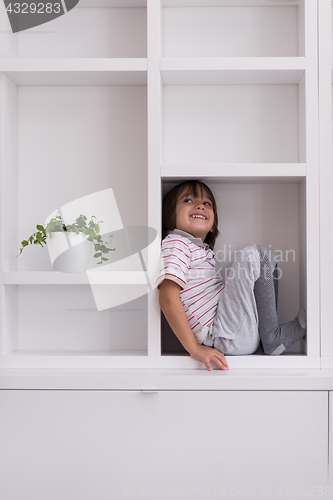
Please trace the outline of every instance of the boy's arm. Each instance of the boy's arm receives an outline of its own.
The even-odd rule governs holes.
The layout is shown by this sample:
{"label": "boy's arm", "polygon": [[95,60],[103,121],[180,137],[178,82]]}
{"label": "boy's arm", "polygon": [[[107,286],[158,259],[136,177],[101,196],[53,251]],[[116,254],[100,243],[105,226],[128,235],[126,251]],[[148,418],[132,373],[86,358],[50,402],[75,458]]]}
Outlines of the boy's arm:
{"label": "boy's arm", "polygon": [[203,362],[208,370],[211,371],[210,361],[213,361],[216,365],[225,370],[229,368],[224,354],[211,347],[199,345],[192,331],[182,304],[180,298],[180,293],[181,287],[176,283],[169,279],[164,279],[159,288],[159,300],[160,306],[171,328],[183,346],[189,353],[193,359]]}

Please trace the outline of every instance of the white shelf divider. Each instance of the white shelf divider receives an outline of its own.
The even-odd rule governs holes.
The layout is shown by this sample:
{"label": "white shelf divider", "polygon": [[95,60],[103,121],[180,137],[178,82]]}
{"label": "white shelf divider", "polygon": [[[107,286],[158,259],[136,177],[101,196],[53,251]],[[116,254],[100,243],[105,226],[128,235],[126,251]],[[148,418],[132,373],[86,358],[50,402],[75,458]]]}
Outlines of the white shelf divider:
{"label": "white shelf divider", "polygon": [[305,57],[222,57],[220,58],[208,57],[206,58],[161,58],[160,65],[163,82],[165,85],[188,84],[299,84],[305,72]]}
{"label": "white shelf divider", "polygon": [[31,86],[36,85],[145,85],[147,82],[147,58],[102,58],[76,59],[0,59],[0,72],[4,72],[12,81],[18,85],[27,85]]}
{"label": "white shelf divider", "polygon": [[306,265],[301,270],[302,281],[301,286],[306,292],[306,297],[301,298],[301,307],[307,307],[307,327],[309,334],[307,338],[307,356],[320,356],[320,304],[319,300],[320,292],[320,260],[319,223],[320,219],[319,202],[319,145],[318,96],[318,37],[317,22],[318,16],[317,3],[305,0],[304,7],[305,44],[306,67],[305,76],[305,131],[300,130],[300,141],[305,136],[305,155],[307,167],[307,174],[305,190],[305,219],[306,230],[300,245],[306,248]]}
{"label": "white shelf divider", "polygon": [[333,192],[332,163],[332,72],[333,65],[332,52],[332,5],[330,0],[318,0],[319,29],[319,118],[320,134],[319,138],[320,196],[320,207],[321,229],[320,234],[321,292],[320,296],[321,304],[321,344],[322,368],[333,368],[333,343],[331,314],[332,310],[333,250],[333,224],[332,201]]}
{"label": "white shelf divider", "polygon": [[210,180],[218,182],[243,181],[264,182],[262,181],[277,182],[299,182],[306,177],[306,163],[258,164],[245,163],[247,164],[200,164],[178,165],[161,165],[161,177],[165,180],[173,180],[189,178],[197,178]]}
{"label": "white shelf divider", "polygon": [[[148,0],[147,5],[148,52],[148,94],[147,98],[148,106],[148,225],[156,230],[160,241],[161,237],[161,220],[159,207],[161,206],[160,166],[162,135],[161,129],[162,117],[161,106],[162,108],[162,94],[160,70],[159,64],[160,52],[160,30],[161,6],[159,1],[153,0]],[[153,289],[148,295],[148,355],[151,357],[161,357],[161,337],[160,310],[157,289]],[[148,267],[154,266],[154,257],[148,248]]]}

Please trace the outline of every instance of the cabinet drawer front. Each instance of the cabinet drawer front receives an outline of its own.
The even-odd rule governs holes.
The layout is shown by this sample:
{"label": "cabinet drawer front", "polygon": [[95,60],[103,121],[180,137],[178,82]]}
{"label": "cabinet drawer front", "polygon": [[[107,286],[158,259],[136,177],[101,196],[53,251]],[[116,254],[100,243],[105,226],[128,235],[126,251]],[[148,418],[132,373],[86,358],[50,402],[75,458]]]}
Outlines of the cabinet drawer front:
{"label": "cabinet drawer front", "polygon": [[192,498],[200,498],[200,491],[214,490],[216,495],[228,496],[234,487],[262,496],[262,488],[271,489],[272,496],[280,487],[305,488],[326,486],[327,476],[328,403],[327,392],[163,391],[10,391],[0,391],[0,431],[2,483],[0,493],[2,498],[18,500],[24,497],[36,500],[79,498],[83,500],[90,499],[119,498],[151,494],[152,498],[169,494],[184,496],[186,491],[191,493]]}

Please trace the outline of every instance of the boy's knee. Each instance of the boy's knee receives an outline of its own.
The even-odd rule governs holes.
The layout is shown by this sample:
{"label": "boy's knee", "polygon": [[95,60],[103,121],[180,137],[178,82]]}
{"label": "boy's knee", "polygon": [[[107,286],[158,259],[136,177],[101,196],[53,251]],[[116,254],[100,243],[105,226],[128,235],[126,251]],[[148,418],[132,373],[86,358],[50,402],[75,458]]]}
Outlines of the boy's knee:
{"label": "boy's knee", "polygon": [[259,254],[257,249],[255,245],[251,245],[253,246],[249,246],[242,248],[244,249],[236,251],[235,260],[237,262],[249,262],[258,261],[259,259]]}
{"label": "boy's knee", "polygon": [[241,250],[239,250],[235,256],[235,263],[238,269],[239,273],[242,272],[246,274],[250,279],[255,281],[259,277],[260,271],[260,258],[259,253],[255,245],[245,247]]}
{"label": "boy's knee", "polygon": [[255,245],[259,253],[261,260],[266,256],[271,263],[274,259],[275,255],[275,251],[262,245]]}

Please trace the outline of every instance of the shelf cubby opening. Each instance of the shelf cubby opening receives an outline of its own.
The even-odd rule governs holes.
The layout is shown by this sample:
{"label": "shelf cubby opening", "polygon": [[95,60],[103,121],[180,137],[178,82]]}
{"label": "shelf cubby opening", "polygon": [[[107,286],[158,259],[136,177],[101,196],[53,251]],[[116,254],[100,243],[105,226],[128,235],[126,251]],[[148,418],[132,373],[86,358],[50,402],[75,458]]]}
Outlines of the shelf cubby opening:
{"label": "shelf cubby opening", "polygon": [[[48,83],[44,85],[35,78],[31,85],[17,85],[7,74],[1,73],[0,83],[5,105],[3,109],[4,157],[4,276],[4,324],[2,349],[3,363],[12,363],[9,358],[24,358],[28,364],[37,356],[44,367],[43,356],[58,366],[63,355],[69,360],[78,356],[84,364],[91,356],[96,364],[100,355],[108,364],[107,357],[146,357],[148,352],[147,319],[147,296],[143,293],[135,300],[105,309],[98,310],[87,277],[76,273],[57,273],[52,268],[47,247],[30,246],[16,259],[22,239],[28,238],[38,224],[43,224],[50,215],[61,208],[86,196],[112,188],[123,227],[134,226],[147,226],[147,86],[134,84],[126,85],[104,85],[96,80],[95,85],[88,85],[84,78],[78,81],[78,85],[62,85],[50,75]],[[139,286],[135,269],[121,274],[112,293],[119,293],[134,276],[131,289]]]}
{"label": "shelf cubby opening", "polygon": [[147,58],[147,14],[146,1],[128,0],[116,2],[112,0],[82,1],[70,11],[56,18],[50,23],[46,23],[24,31],[13,34],[5,9],[5,5],[0,6],[1,41],[0,58],[30,59],[85,58]]}
{"label": "shelf cubby opening", "polygon": [[304,78],[300,84],[268,85],[163,85],[163,148],[162,163],[170,165],[223,164],[249,164],[249,175],[251,175],[250,165],[266,163],[273,164],[295,164],[305,162],[305,146],[302,139],[305,122]]}
{"label": "shelf cubby opening", "polygon": [[236,57],[299,57],[304,56],[304,0],[298,0],[286,2],[265,0],[212,0],[208,1],[200,0],[163,0],[162,19],[162,57],[170,58],[187,57],[185,58]]}
{"label": "shelf cubby opening", "polygon": [[88,195],[112,188],[123,226],[147,226],[147,108],[147,89],[146,85],[98,86],[17,86],[4,74],[2,82],[9,108],[4,110],[4,124],[6,137],[4,171],[5,195],[4,230],[5,234],[4,249],[4,270],[8,272],[52,272],[47,247],[30,246],[16,259],[21,241],[31,235],[37,224],[44,224],[48,216],[65,205]]}
{"label": "shelf cubby opening", "polygon": [[[304,249],[305,233],[305,222],[302,207],[305,185],[305,179],[298,179],[298,182],[262,182],[253,178],[250,182],[241,182],[241,178],[237,183],[222,178],[214,182],[203,176],[198,177],[207,184],[215,195],[218,209],[220,235],[217,240],[214,250],[216,257],[216,271],[224,282],[234,259],[235,252],[249,245],[259,244],[278,251],[278,263],[279,272],[278,313],[280,324],[293,319],[301,307],[306,308],[306,249]],[[162,355],[188,355],[175,336],[161,313],[161,345]],[[286,350],[285,355],[295,354],[300,355],[306,355],[306,340],[301,340]],[[186,178],[179,177],[177,182],[165,179],[163,185],[163,193],[169,191],[172,187]],[[262,354],[260,348],[256,354]]]}
{"label": "shelf cubby opening", "polygon": [[38,285],[7,285],[5,289],[6,320],[5,343],[5,355],[40,355],[57,356],[62,355],[99,356],[147,355],[147,294],[125,304],[108,309],[98,311],[90,286],[72,285]]}

